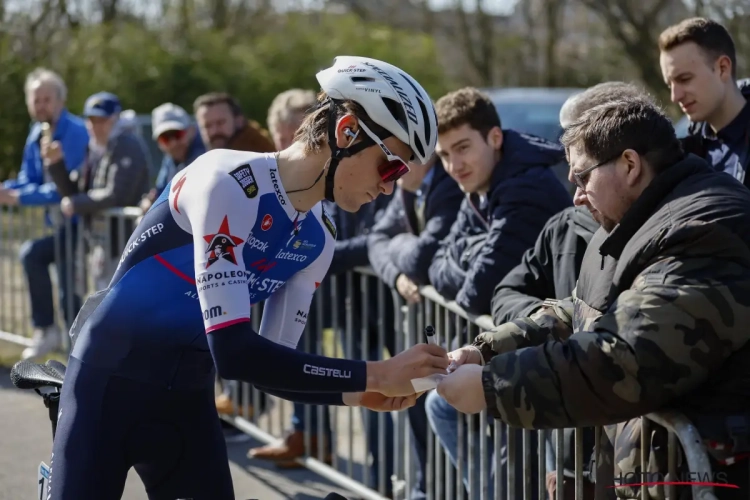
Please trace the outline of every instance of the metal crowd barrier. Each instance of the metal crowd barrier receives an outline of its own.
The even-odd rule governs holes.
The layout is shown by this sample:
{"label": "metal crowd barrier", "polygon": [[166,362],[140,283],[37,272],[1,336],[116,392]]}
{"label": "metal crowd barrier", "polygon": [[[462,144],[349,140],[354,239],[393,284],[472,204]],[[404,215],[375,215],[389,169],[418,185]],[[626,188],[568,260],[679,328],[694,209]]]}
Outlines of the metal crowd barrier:
{"label": "metal crowd barrier", "polygon": [[[489,419],[485,411],[475,417],[459,414],[457,425],[458,446],[455,466],[424,417],[424,395],[417,406],[405,412],[379,413],[346,407],[297,407],[297,418],[303,420],[306,455],[297,462],[364,499],[414,498],[422,483],[421,497],[429,499],[547,499],[546,474],[554,473],[557,484],[556,500],[563,500],[563,430],[535,431],[508,428],[503,422]],[[325,279],[313,301],[302,342],[302,349],[324,355],[372,360],[397,353],[424,340],[421,333],[427,324],[434,326],[440,341],[448,350],[457,348],[493,326],[490,316],[470,316],[453,302],[446,301],[431,287],[421,288],[422,301],[411,306],[366,269],[357,270]],[[27,282],[19,257],[25,241],[51,237],[54,242],[53,290],[57,290],[60,270],[70,276],[63,284],[67,302],[56,305],[58,327],[67,332],[62,306],[74,315],[73,291],[82,298],[106,285],[141,210],[134,208],[113,209],[94,220],[81,221],[62,218],[51,209],[0,207],[0,339],[23,346],[30,345],[31,324]],[[265,444],[279,440],[290,426],[293,404],[261,393],[246,383],[224,382],[222,390],[231,392],[234,409],[221,417]],[[648,461],[647,435],[652,421],[669,431],[669,472],[676,475],[678,440],[691,472],[703,477],[711,477],[711,465],[696,429],[683,415],[673,412],[657,412],[642,418],[641,464]],[[583,448],[583,429],[575,429],[574,498],[584,500],[584,457],[592,452]],[[711,486],[693,485],[693,498],[707,500],[716,499]],[[326,464],[326,439],[319,439],[315,449],[311,448],[312,437],[325,435],[329,415],[331,464]],[[252,319],[255,329],[260,327],[262,304],[253,305]],[[420,467],[420,448],[414,443],[423,442],[424,466]],[[612,487],[596,498],[614,497]],[[668,498],[676,499],[674,486],[667,487]],[[641,500],[650,498],[647,488],[641,488]],[[595,430],[597,452],[600,433]],[[478,464],[472,452],[479,449]],[[465,471],[470,480],[464,485]]]}

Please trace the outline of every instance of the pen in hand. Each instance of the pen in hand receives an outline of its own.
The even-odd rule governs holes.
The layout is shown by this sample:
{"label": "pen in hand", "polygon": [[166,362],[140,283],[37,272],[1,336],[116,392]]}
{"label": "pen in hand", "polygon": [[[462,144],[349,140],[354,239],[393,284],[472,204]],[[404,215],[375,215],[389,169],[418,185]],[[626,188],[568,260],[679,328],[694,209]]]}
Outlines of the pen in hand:
{"label": "pen in hand", "polygon": [[437,345],[437,342],[434,328],[430,325],[429,325],[424,328],[424,334],[426,338],[426,342],[429,344]]}

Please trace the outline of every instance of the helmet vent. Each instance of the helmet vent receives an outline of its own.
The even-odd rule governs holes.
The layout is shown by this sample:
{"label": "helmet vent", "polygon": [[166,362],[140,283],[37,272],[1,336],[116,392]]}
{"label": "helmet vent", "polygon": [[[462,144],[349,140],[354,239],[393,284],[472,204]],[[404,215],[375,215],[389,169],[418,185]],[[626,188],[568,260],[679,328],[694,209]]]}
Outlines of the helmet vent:
{"label": "helmet vent", "polygon": [[394,118],[404,129],[404,130],[408,130],[405,111],[404,110],[402,104],[392,99],[382,96],[380,96],[389,111]]}
{"label": "helmet vent", "polygon": [[429,125],[429,119],[427,110],[422,100],[418,99],[417,101],[419,105],[422,115],[422,122],[424,125],[425,138],[428,144],[431,143],[431,128]]}

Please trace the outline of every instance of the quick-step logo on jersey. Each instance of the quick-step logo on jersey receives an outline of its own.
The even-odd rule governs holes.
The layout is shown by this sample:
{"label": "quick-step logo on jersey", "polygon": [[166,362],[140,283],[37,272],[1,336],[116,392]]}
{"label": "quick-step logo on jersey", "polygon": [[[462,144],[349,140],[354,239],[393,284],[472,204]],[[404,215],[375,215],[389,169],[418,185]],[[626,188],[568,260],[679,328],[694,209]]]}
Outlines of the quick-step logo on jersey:
{"label": "quick-step logo on jersey", "polygon": [[141,243],[145,243],[148,239],[162,232],[164,228],[164,223],[159,222],[143,231],[139,236],[131,241],[126,247],[123,253],[119,263],[118,268],[134,249],[140,245]]}
{"label": "quick-step logo on jersey", "polygon": [[229,173],[237,182],[243,190],[247,198],[253,198],[257,196],[258,192],[258,186],[250,166],[249,164],[245,164],[229,172]]}
{"label": "quick-step logo on jersey", "polygon": [[228,222],[228,216],[225,215],[217,233],[205,235],[204,239],[208,245],[206,252],[208,255],[208,260],[206,265],[206,269],[221,259],[223,259],[235,265],[238,265],[234,253],[234,248],[240,244],[244,243],[244,239],[231,235]]}

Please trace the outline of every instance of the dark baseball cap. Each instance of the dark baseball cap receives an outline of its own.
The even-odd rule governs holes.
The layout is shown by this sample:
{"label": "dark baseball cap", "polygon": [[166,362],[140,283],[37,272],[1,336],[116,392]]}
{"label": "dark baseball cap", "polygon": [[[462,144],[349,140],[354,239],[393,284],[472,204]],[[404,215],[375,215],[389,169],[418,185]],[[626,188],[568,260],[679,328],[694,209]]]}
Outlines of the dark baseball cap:
{"label": "dark baseball cap", "polygon": [[83,114],[87,117],[91,117],[95,116],[100,117],[109,117],[120,112],[122,108],[119,98],[115,95],[108,92],[99,92],[89,97],[85,102]]}

